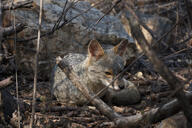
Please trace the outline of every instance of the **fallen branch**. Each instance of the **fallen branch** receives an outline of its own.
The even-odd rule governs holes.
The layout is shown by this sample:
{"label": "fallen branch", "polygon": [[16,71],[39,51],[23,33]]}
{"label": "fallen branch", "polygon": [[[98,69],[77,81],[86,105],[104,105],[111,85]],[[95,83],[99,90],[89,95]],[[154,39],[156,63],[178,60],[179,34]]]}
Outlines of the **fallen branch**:
{"label": "fallen branch", "polygon": [[[114,125],[118,127],[135,127],[142,126],[146,124],[153,124],[158,122],[179,112],[181,109],[181,107],[177,99],[175,99],[159,108],[156,108],[152,109],[149,111],[142,114],[138,114],[133,116],[125,117],[117,119],[114,123],[115,123]],[[190,93],[187,97],[188,100],[192,100],[192,94]]]}
{"label": "fallen branch", "polygon": [[67,106],[61,107],[62,106],[58,106],[54,107],[45,107],[47,108],[36,107],[36,112],[57,112],[70,111],[74,111],[79,109],[79,108],[71,106]]}

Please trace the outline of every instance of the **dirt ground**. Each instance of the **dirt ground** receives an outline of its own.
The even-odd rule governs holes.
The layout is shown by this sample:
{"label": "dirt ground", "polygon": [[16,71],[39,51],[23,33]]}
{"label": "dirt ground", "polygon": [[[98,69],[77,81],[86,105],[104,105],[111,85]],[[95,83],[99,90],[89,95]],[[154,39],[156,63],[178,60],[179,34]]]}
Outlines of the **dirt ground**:
{"label": "dirt ground", "polygon": [[[50,84],[48,80],[45,80],[39,76],[39,80],[37,86],[36,114],[35,119],[36,127],[43,128],[61,128],[66,127],[87,128],[91,128],[110,127],[110,120],[100,113],[95,107],[90,105],[80,106],[72,106],[65,104],[60,103],[56,101],[56,100],[51,94]],[[131,69],[126,73],[125,77],[129,80],[133,82],[138,88],[141,94],[142,99],[140,103],[134,105],[126,106],[111,106],[114,110],[122,115],[127,115],[125,116],[133,115],[147,111],[153,108],[159,107],[168,102],[174,98],[174,92],[160,76],[149,67],[153,67],[147,61],[144,56],[142,61],[139,61],[133,65]],[[27,126],[30,121],[31,111],[31,107],[33,84],[33,79],[23,74],[19,73],[19,100],[25,104],[20,106],[22,119],[21,120],[21,126]],[[186,62],[190,53],[182,53],[185,54],[181,57],[178,57],[164,60],[169,68],[175,71],[175,75],[179,78],[185,80],[189,78],[190,72],[190,68]],[[7,90],[16,97],[15,89],[15,81],[10,87],[5,90]],[[156,126],[157,124],[152,125],[146,124],[143,128],[151,128]],[[6,77],[13,73],[11,71],[4,73]],[[190,84],[186,84],[186,88],[188,88]],[[6,126],[11,127],[10,124]],[[145,65],[141,62],[145,62]],[[148,67],[144,66],[147,64]],[[4,64],[1,65],[5,66]]]}

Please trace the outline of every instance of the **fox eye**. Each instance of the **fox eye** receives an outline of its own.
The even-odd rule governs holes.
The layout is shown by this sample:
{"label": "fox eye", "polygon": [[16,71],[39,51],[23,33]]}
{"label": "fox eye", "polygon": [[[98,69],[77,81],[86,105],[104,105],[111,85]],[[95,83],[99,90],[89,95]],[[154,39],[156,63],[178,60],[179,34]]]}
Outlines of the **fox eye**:
{"label": "fox eye", "polygon": [[105,74],[109,76],[110,75],[112,75],[112,73],[110,72],[105,72]]}

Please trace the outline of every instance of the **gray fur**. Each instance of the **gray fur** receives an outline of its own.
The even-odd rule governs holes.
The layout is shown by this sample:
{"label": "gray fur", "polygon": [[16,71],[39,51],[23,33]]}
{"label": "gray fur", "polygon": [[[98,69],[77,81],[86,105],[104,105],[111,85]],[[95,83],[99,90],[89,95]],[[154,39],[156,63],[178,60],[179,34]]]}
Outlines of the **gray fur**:
{"label": "gray fur", "polygon": [[[108,50],[106,50],[104,56],[103,56],[97,60],[93,57],[92,57],[90,61],[90,57],[84,54],[70,53],[62,58],[66,61],[71,65],[74,71],[78,76],[80,79],[81,84],[88,87],[88,89],[91,89],[95,94],[97,93],[111,82],[114,77],[118,75],[119,72],[123,70],[125,62],[123,58],[117,54],[111,49]],[[66,76],[62,70],[56,65],[54,72],[54,80],[52,88],[52,92],[55,97],[60,101],[65,103],[76,104],[83,104],[87,102],[87,100],[82,94],[72,83]],[[114,83],[114,88],[112,89],[120,90],[119,85],[123,85],[124,87],[128,87],[128,83],[125,79],[121,78],[118,78]],[[113,73],[113,77],[110,78],[106,77],[105,71],[106,72],[111,69]],[[107,92],[103,92],[100,96],[100,97],[105,95],[106,93]],[[136,95],[139,95],[139,99],[141,97],[140,96],[137,92]]]}

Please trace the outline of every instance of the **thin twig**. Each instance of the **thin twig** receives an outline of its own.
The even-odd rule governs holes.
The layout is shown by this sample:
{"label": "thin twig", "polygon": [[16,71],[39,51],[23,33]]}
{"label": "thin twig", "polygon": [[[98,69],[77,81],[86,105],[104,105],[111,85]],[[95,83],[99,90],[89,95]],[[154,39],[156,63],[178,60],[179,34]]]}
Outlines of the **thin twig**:
{"label": "thin twig", "polygon": [[176,46],[185,44],[190,40],[192,39],[192,33],[190,33],[187,38],[186,37],[183,41],[179,41],[181,42],[175,44]]}
{"label": "thin twig", "polygon": [[68,20],[67,21],[67,22],[62,23],[58,28],[58,29],[65,25],[69,23],[73,20],[82,15],[86,13],[94,7],[98,5],[99,3],[98,1],[98,3],[93,6],[92,6],[86,10],[79,14],[78,14],[70,19]]}
{"label": "thin twig", "polygon": [[186,0],[184,0],[184,1],[186,8],[188,16],[189,24],[190,31],[192,28],[192,15],[190,5],[191,4],[190,1]]}
{"label": "thin twig", "polygon": [[[116,7],[118,3],[119,4],[121,1],[122,0],[117,0],[113,5],[107,12],[106,14],[102,14],[104,15],[102,16],[94,23],[84,29],[78,32],[80,32],[84,31],[82,32],[87,31],[82,37],[83,40],[85,37],[86,36],[92,31],[88,31],[86,30],[91,29],[97,25],[104,17],[112,11],[112,9]],[[99,3],[94,4],[96,5]]]}
{"label": "thin twig", "polygon": [[0,60],[1,62],[2,50],[2,39],[3,35],[2,28],[2,20],[3,22],[2,17],[2,0],[0,0]]}
{"label": "thin twig", "polygon": [[[17,113],[18,127],[19,128],[21,127],[20,122],[21,117],[20,116],[20,110],[19,99],[19,95],[18,80],[18,69],[17,65],[18,67],[17,58],[17,51],[16,44],[17,46],[16,41],[17,37],[16,26],[15,11],[16,10],[12,10],[13,12],[13,22],[14,36],[14,55],[15,69],[15,76],[16,88],[16,92],[17,106],[17,110],[18,112]],[[12,3],[15,1],[12,0],[11,7],[15,4]]]}
{"label": "thin twig", "polygon": [[71,2],[68,8],[66,8],[66,6],[68,2],[68,0],[65,2],[64,8],[63,6],[63,10],[60,17],[59,17],[57,21],[54,25],[52,29],[52,33],[55,33],[53,32],[61,27],[59,26],[62,20],[63,17],[63,25],[67,24],[65,23],[69,21],[66,20],[66,15],[68,11],[72,8],[73,8],[73,6],[79,1],[74,2],[74,1]]}
{"label": "thin twig", "polygon": [[96,23],[93,25],[97,25],[105,16],[111,12],[114,7],[115,9],[115,6],[119,5],[117,4],[121,2],[121,0],[117,0],[114,4],[106,13],[106,15],[105,13],[102,17],[98,19]]}
{"label": "thin twig", "polygon": [[30,123],[30,128],[31,128],[33,127],[35,112],[36,99],[35,101],[36,97],[36,93],[37,79],[38,61],[39,52],[40,40],[41,28],[42,16],[43,0],[40,0],[40,6],[39,19],[38,34],[37,45],[35,57],[35,63],[34,76],[34,80],[33,93],[32,108],[32,113]]}
{"label": "thin twig", "polygon": [[[63,17],[67,12],[67,10],[65,11],[66,6],[68,2],[68,0],[66,0],[63,10],[60,17],[58,19],[54,26],[53,25],[52,31],[56,30],[54,29],[58,27]],[[64,17],[64,21],[65,23],[65,19]]]}
{"label": "thin twig", "polygon": [[185,48],[175,52],[169,55],[162,58],[164,60],[172,57],[182,52],[187,51],[192,49],[192,47],[188,47],[190,48]]}

